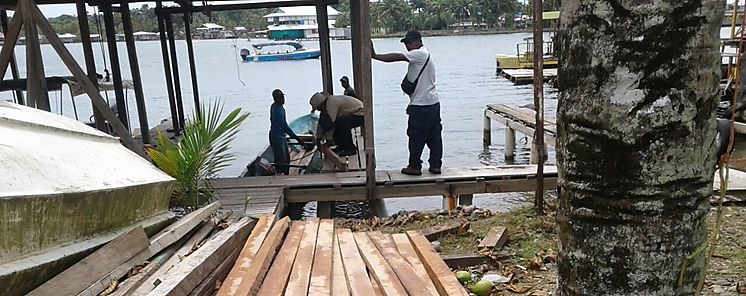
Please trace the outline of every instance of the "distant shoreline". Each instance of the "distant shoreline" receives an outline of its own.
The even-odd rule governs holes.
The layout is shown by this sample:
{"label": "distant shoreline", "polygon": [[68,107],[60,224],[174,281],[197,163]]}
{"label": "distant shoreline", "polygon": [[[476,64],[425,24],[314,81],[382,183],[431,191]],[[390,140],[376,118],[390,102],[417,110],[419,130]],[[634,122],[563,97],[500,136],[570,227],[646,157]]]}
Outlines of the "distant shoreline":
{"label": "distant shoreline", "polygon": [[[525,29],[501,30],[476,31],[440,30],[429,31],[429,30],[420,31],[423,37],[430,37],[451,36],[474,35],[497,35],[502,34],[525,33],[530,33],[534,31],[530,28]],[[374,39],[390,38],[401,37],[404,35],[404,32],[397,32],[399,33],[383,34],[372,34],[371,38]],[[554,30],[545,29],[545,32],[550,32]]]}

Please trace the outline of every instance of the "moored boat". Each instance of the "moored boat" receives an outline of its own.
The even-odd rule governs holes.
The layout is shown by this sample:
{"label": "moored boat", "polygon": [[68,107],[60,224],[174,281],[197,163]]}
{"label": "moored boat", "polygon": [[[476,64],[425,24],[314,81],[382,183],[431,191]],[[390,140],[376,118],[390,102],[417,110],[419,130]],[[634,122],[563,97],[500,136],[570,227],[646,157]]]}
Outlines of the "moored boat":
{"label": "moored boat", "polygon": [[272,42],[253,44],[251,49],[241,49],[240,54],[243,60],[249,62],[281,61],[286,60],[298,60],[320,58],[320,49],[306,49],[302,43],[295,41],[285,41],[283,42]]}

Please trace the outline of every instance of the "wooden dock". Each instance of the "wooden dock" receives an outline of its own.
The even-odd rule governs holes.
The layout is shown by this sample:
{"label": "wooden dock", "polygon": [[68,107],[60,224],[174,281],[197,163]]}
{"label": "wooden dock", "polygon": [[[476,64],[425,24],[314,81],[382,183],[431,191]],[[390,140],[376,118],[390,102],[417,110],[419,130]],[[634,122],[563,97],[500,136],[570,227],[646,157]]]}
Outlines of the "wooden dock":
{"label": "wooden dock", "polygon": [[[484,112],[485,117],[484,119],[483,142],[485,147],[491,145],[491,123],[493,120],[505,126],[505,159],[514,159],[515,151],[515,132],[517,131],[532,139],[535,135],[536,123],[535,117],[537,113],[532,109],[513,105],[499,104],[488,104]],[[556,141],[557,128],[555,118],[544,116],[544,143],[550,146],[554,146]],[[532,155],[536,152],[532,151]]]}
{"label": "wooden dock", "polygon": [[[503,69],[498,73],[503,77],[509,80],[517,85],[529,84],[533,83],[534,77],[534,73],[533,69]],[[551,69],[543,69],[543,80],[546,81],[552,80],[557,78],[557,71],[556,67]]]}
{"label": "wooden dock", "polygon": [[273,216],[262,216],[257,223],[226,278],[222,283],[217,295],[372,295],[450,295],[467,296],[467,292],[454,276],[446,264],[423,235],[416,231],[410,231],[405,234],[383,234],[376,232],[352,232],[348,229],[335,229],[334,220],[309,219],[290,223],[287,218],[277,219]]}

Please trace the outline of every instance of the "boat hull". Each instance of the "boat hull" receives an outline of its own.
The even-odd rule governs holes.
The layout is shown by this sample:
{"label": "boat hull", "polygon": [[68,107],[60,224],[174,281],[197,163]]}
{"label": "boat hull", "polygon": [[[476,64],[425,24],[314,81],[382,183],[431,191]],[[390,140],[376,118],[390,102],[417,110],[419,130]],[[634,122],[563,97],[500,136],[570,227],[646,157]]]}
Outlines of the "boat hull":
{"label": "boat hull", "polygon": [[255,55],[250,55],[246,56],[246,62],[259,62],[278,61],[295,60],[314,59],[320,57],[320,50],[305,50],[303,51],[295,52],[291,53],[279,54]]}

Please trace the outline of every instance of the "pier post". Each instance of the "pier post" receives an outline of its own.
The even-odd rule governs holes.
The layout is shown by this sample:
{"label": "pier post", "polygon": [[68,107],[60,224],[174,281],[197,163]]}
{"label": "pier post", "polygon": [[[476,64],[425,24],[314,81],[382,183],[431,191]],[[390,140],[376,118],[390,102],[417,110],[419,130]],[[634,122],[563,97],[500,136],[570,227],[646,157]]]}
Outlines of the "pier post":
{"label": "pier post", "polygon": [[144,96],[136,48],[129,8],[127,0],[121,0],[121,16],[128,56],[131,75],[133,80],[140,130],[141,139],[143,144],[151,144],[150,135]]}
{"label": "pier post", "polygon": [[173,87],[173,81],[171,73],[170,58],[168,53],[167,36],[165,25],[164,16],[170,16],[167,14],[163,14],[162,0],[156,0],[156,8],[155,10],[158,23],[158,27],[160,36],[161,50],[162,57],[167,88],[167,92],[169,99],[169,103],[171,114],[171,120],[173,128],[176,135],[180,135],[181,128],[179,115],[177,111],[176,102]]}
{"label": "pier post", "polygon": [[447,195],[443,195],[442,206],[443,209],[448,211],[450,212],[456,209],[456,200],[457,199],[455,195],[449,195],[451,194]]}
{"label": "pier post", "polygon": [[22,7],[23,27],[25,29],[26,45],[26,69],[28,104],[41,110],[50,111],[50,107],[48,95],[48,91],[38,35],[37,28],[32,16],[34,2],[31,0],[19,1],[18,5]]}
{"label": "pier post", "polygon": [[[14,53],[11,51],[11,56],[10,61],[11,72],[13,79],[20,79],[18,68],[17,61]],[[4,9],[0,11],[0,21],[2,24],[2,28],[4,36],[8,37],[8,20],[7,11]],[[25,105],[25,103],[23,91],[19,90],[15,90],[17,101],[20,105]],[[11,50],[14,49],[11,46]],[[4,76],[0,78],[1,80]]]}
{"label": "pier post", "polygon": [[165,16],[165,21],[169,44],[171,60],[172,71],[174,86],[174,90],[176,101],[177,111],[179,115],[179,126],[184,127],[185,125],[185,118],[183,104],[178,64],[178,58],[176,49],[174,32],[172,18],[171,14]]}
{"label": "pier post", "polygon": [[[88,20],[88,13],[86,9],[86,3],[82,0],[77,0],[76,3],[81,42],[85,61],[87,75],[93,85],[98,89],[98,81],[90,34],[90,30]],[[98,109],[92,104],[93,115],[96,128],[101,131],[108,133],[108,129],[104,117]]]}
{"label": "pier post", "polygon": [[515,130],[511,128],[506,126],[505,131],[505,159],[508,160],[514,160],[515,156],[515,143],[516,141]]}
{"label": "pier post", "polygon": [[330,36],[328,20],[327,5],[325,4],[320,4],[316,6],[316,11],[319,37],[321,66],[323,87],[324,92],[328,94],[333,94],[333,84],[334,86],[332,75],[331,55],[330,40]]}
{"label": "pier post", "polygon": [[194,104],[194,108],[196,116],[201,116],[201,110],[199,95],[196,65],[194,56],[195,57],[192,39],[191,28],[191,15],[188,11],[183,14],[185,28],[186,40],[190,70]]}
{"label": "pier post", "polygon": [[112,79],[115,93],[117,108],[117,114],[119,119],[128,130],[130,129],[128,118],[128,113],[127,102],[125,101],[119,59],[113,15],[111,1],[106,1],[99,4],[99,10],[103,12],[107,43],[110,61]]}
{"label": "pier post", "polygon": [[491,144],[491,119],[487,115],[488,112],[491,112],[487,109],[485,109],[484,114],[484,118],[483,139],[483,146],[488,148]]}

